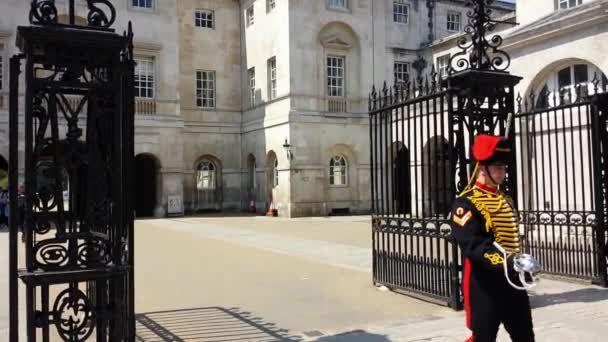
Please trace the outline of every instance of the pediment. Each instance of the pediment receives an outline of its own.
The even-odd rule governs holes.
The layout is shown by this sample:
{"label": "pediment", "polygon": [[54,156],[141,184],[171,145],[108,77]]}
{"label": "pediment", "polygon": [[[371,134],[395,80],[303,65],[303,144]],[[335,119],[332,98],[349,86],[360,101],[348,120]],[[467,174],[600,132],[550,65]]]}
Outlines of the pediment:
{"label": "pediment", "polygon": [[336,35],[334,35],[326,38],[322,40],[322,45],[327,48],[329,48],[347,50],[352,48],[352,44],[350,43],[346,40]]}

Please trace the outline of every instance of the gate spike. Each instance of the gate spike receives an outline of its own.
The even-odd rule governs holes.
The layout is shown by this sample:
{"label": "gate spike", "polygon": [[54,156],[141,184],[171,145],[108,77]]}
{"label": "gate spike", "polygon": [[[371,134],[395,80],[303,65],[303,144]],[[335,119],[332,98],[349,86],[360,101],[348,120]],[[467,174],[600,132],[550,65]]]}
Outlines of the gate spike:
{"label": "gate spike", "polygon": [[[557,106],[558,103],[557,102],[559,94],[555,89],[552,93],[552,97],[553,105],[556,106]],[[561,102],[560,103],[561,105]]]}
{"label": "gate spike", "polygon": [[593,92],[594,95],[598,94],[598,90],[599,80],[597,74],[597,72],[594,72],[594,76],[592,80],[592,83],[594,87]]}
{"label": "gate spike", "polygon": [[574,86],[574,90],[576,98],[572,101],[571,102],[577,103],[581,101],[582,93],[582,88],[581,84],[577,84]]}
{"label": "gate spike", "polygon": [[432,93],[436,93],[438,89],[437,88],[437,83],[438,85],[437,78],[437,74],[436,69],[434,64],[433,63],[431,70],[431,89]]}
{"label": "gate spike", "polygon": [[517,108],[518,113],[522,113],[522,99],[521,94],[519,91],[516,99],[517,105],[518,110]]}
{"label": "gate spike", "polygon": [[429,94],[429,82],[428,75],[425,75],[425,94]]}
{"label": "gate spike", "polygon": [[385,107],[386,105],[387,97],[387,93],[388,91],[386,81],[384,81],[383,85],[381,98],[380,105],[381,107]]}

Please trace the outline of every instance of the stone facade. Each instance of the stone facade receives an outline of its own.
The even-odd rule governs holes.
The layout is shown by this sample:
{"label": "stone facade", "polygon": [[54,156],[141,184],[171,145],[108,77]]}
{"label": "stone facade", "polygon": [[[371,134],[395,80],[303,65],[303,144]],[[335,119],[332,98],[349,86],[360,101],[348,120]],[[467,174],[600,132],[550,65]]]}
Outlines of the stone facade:
{"label": "stone facade", "polygon": [[[142,86],[137,101],[136,130],[136,161],[140,175],[136,180],[139,215],[166,216],[171,198],[171,214],[216,210],[237,211],[250,209],[252,203],[260,214],[272,206],[282,216],[328,215],[333,211],[363,213],[370,210],[369,127],[367,113],[367,97],[373,84],[427,72],[440,51],[446,51],[467,22],[464,1],[374,0],[155,0],[151,9],[133,6],[133,0],[113,0],[119,14],[115,28],[122,29],[130,19],[134,25],[138,73],[145,81],[153,77],[152,87]],[[15,26],[27,24],[27,1],[5,0],[0,5],[0,38],[3,72],[0,109],[0,155],[8,157],[7,91],[8,57],[14,53]],[[497,2],[495,12],[501,16],[513,10],[513,5]],[[57,1],[61,13],[66,13],[66,1]],[[86,9],[80,5],[79,14]]]}

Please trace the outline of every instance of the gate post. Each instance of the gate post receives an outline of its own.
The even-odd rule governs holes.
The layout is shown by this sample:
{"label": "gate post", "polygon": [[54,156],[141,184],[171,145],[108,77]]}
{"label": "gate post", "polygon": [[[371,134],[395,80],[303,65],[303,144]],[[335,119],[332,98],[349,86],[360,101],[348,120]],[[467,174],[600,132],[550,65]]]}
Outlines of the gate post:
{"label": "gate post", "polygon": [[10,60],[9,93],[10,91],[9,104],[9,143],[10,141],[9,153],[9,240],[9,342],[18,342],[18,274],[17,270],[18,262],[18,226],[21,218],[19,216],[17,191],[18,185],[18,143],[17,145],[19,128],[18,117],[18,102],[19,78],[22,55],[14,55]]}
{"label": "gate post", "polygon": [[[120,36],[111,27],[116,18],[115,7],[107,0],[87,0],[87,21],[84,25],[75,24],[74,0],[69,0],[69,23],[61,23],[54,0],[32,0],[30,10],[30,26],[18,26],[16,36],[17,46],[23,55],[11,57],[10,92],[10,249],[9,254],[10,296],[10,342],[19,342],[18,323],[18,278],[24,283],[26,302],[25,310],[27,341],[50,341],[51,329],[63,340],[76,342],[91,339],[122,342],[134,340],[133,214],[131,185],[133,157],[134,96],[132,26]],[[18,77],[21,59],[25,59],[25,91],[23,121],[19,125],[18,92]],[[18,166],[24,164],[25,190],[24,220],[20,219],[17,196]],[[18,226],[22,227],[24,239],[21,249],[17,243]],[[20,252],[24,253],[24,260],[19,260]],[[20,144],[25,152],[19,155]]]}
{"label": "gate post", "polygon": [[608,218],[608,180],[608,133],[607,129],[608,109],[608,93],[596,94],[591,100],[592,136],[593,171],[594,185],[594,197],[596,217],[595,238],[596,262],[597,268],[596,276],[591,283],[605,287],[608,287],[608,267],[607,263],[608,253],[607,240],[606,242],[608,225],[606,221]]}

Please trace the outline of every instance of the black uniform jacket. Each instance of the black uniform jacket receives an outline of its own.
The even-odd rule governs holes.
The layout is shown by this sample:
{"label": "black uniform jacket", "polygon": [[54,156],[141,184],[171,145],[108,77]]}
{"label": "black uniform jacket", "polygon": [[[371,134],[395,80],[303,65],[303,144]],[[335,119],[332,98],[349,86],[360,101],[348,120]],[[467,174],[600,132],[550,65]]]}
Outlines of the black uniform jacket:
{"label": "black uniform jacket", "polygon": [[[495,240],[506,250],[513,253],[520,253],[520,244],[517,225],[517,214],[513,207],[512,200],[506,195],[498,191],[494,192],[476,185],[455,200],[451,213],[451,219],[452,235],[459,246],[465,258],[469,259],[472,267],[472,276],[484,286],[494,287],[499,284],[506,285],[503,265],[504,259],[503,255],[493,244]],[[507,257],[507,265],[511,279],[515,279],[512,262],[513,257]]]}

